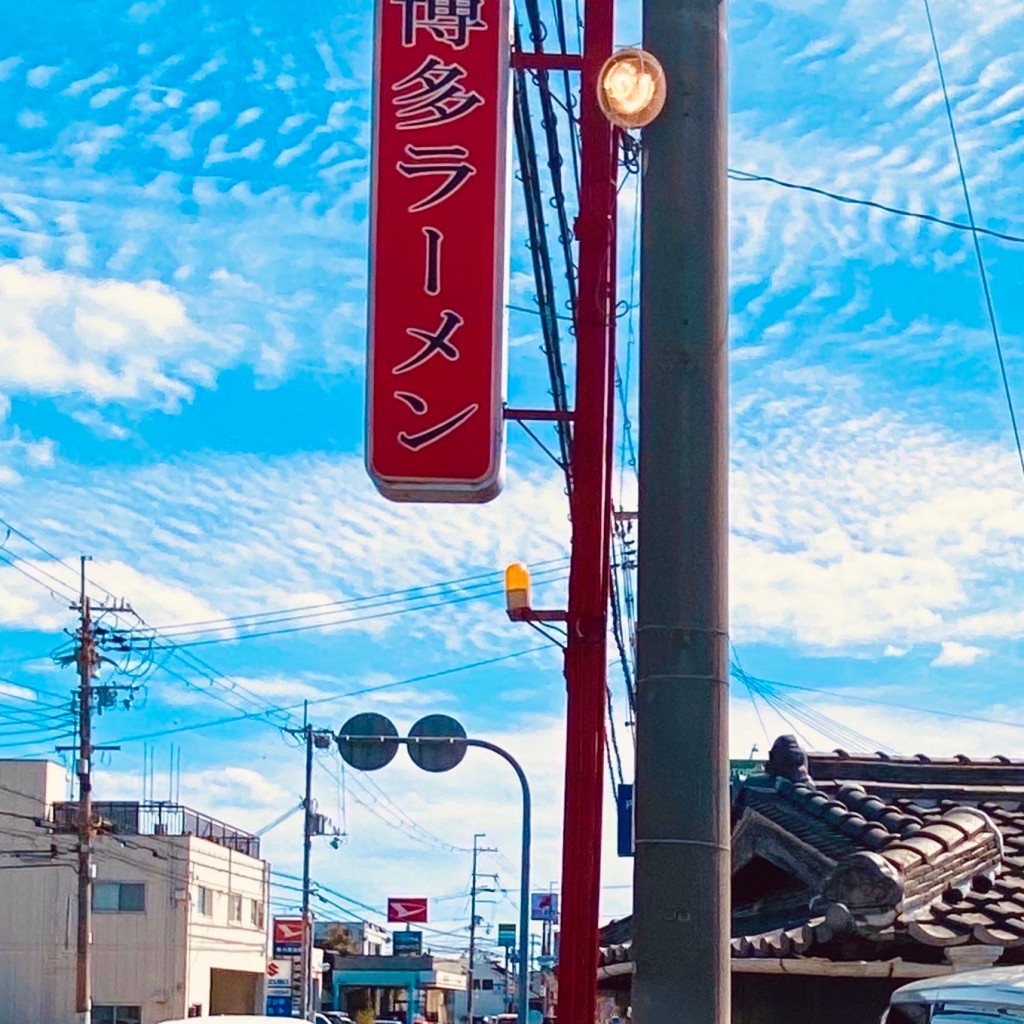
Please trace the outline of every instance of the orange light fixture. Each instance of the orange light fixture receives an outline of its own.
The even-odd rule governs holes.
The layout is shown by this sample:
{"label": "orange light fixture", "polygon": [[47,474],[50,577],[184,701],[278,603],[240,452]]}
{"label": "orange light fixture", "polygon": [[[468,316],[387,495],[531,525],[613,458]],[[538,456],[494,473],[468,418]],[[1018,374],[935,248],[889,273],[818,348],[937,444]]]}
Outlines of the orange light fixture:
{"label": "orange light fixture", "polygon": [[614,125],[627,130],[644,127],[652,122],[662,110],[666,97],[666,84],[664,71],[659,61],[651,53],[639,48],[627,48],[614,53],[604,64],[598,77],[598,102],[607,120]]}

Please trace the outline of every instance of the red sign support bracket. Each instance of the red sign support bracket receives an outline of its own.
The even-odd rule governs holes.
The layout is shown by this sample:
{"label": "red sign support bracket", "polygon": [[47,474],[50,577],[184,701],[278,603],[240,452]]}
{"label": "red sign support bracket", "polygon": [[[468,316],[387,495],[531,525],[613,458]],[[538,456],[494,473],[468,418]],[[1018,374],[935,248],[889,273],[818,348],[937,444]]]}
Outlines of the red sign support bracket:
{"label": "red sign support bracket", "polygon": [[574,418],[574,413],[569,410],[531,409],[522,409],[505,407],[504,412],[504,419],[520,422],[525,421],[552,421],[571,422]]}

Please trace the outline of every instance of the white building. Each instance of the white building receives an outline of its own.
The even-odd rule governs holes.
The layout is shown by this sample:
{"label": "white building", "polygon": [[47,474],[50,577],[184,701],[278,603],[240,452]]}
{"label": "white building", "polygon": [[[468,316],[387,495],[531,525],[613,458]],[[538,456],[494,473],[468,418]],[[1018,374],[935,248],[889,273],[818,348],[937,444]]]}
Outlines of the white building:
{"label": "white building", "polygon": [[[508,1011],[515,998],[515,982],[506,972],[503,966],[493,959],[479,952],[476,957],[473,978],[474,999],[473,1014],[474,1020],[481,1018],[492,1018]],[[464,991],[459,993],[455,1003],[455,1021],[468,1021],[468,994]]]}
{"label": "white building", "polygon": [[[149,1024],[197,1013],[262,1013],[268,950],[266,922],[269,866],[258,858],[258,839],[176,804],[96,803],[94,807],[103,832],[94,842],[92,982],[93,1024]],[[0,1003],[2,1020],[65,1024],[75,1019],[77,890],[76,837],[77,804],[63,803],[68,778],[60,766],[40,761],[0,761]]]}

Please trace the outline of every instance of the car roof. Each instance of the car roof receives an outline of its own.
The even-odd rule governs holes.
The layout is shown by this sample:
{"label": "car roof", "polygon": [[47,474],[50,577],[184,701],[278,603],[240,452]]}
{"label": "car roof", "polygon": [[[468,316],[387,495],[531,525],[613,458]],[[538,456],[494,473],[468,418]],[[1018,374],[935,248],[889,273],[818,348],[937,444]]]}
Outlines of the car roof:
{"label": "car roof", "polygon": [[187,1019],[177,1018],[164,1021],[160,1024],[196,1024],[197,1021],[202,1022],[206,1021],[218,1024],[280,1024],[281,1018],[262,1015],[237,1015],[233,1015],[192,1017]]}
{"label": "car roof", "polygon": [[941,1000],[959,1000],[977,1002],[996,1002],[1007,1007],[1024,1007],[1024,966],[1011,966],[966,972],[915,981],[898,989],[892,996],[892,1004],[923,1002],[933,1002]]}

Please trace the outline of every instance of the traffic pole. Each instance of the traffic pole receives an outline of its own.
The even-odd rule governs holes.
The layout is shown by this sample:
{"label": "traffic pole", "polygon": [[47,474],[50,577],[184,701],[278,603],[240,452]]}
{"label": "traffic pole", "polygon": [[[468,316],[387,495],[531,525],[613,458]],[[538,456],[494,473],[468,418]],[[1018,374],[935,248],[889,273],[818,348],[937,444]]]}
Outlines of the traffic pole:
{"label": "traffic pole", "polygon": [[616,193],[617,159],[615,132],[598,105],[597,88],[600,71],[613,49],[613,0],[585,0],[580,107],[581,168],[579,216],[575,225],[579,248],[578,292],[576,314],[576,367],[571,469],[572,481],[570,504],[572,532],[565,669],[567,692],[567,731],[562,873],[562,918],[559,956],[558,1017],[562,1024],[594,1024],[596,1005],[605,726],[611,507],[615,299]]}
{"label": "traffic pole", "polygon": [[635,814],[633,1018],[636,1024],[727,1024],[730,1018],[729,929],[730,830],[728,792],[728,714],[727,488],[728,482],[726,16],[724,0],[644,0],[644,46],[662,63],[668,90],[664,111],[644,132],[642,198],[637,735]]}

